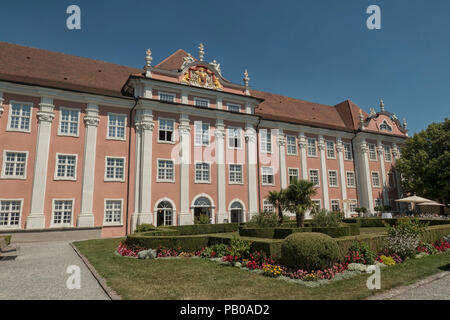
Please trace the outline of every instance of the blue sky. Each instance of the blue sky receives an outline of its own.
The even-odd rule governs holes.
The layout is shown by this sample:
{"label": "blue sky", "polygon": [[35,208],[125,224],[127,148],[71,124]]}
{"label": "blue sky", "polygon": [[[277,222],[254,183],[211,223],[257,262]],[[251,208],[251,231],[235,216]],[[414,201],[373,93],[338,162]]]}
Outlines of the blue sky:
{"label": "blue sky", "polygon": [[[349,98],[366,111],[373,107],[378,110],[379,99],[383,98],[388,111],[395,112],[400,119],[406,116],[411,134],[425,128],[430,122],[438,122],[450,116],[450,24],[449,20],[450,0],[421,1],[417,0],[273,1],[211,1],[201,0],[179,1],[137,1],[86,1],[82,0],[34,1],[17,0],[2,3],[0,25],[0,40],[60,52],[141,68],[144,64],[145,49],[152,48],[154,65],[180,47],[197,57],[198,43],[205,43],[207,61],[218,60],[224,76],[231,81],[241,83],[243,70],[248,68],[253,88],[320,103],[334,105]],[[80,5],[82,15],[82,30],[70,32],[66,27],[66,8],[72,4]],[[366,26],[366,9],[371,3],[381,7],[381,30],[368,30]]]}

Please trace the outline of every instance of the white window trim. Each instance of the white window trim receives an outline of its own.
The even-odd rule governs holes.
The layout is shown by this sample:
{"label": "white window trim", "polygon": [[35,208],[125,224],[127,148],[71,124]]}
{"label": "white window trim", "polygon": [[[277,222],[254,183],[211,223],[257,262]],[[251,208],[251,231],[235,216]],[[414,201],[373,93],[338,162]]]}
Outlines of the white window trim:
{"label": "white window trim", "polygon": [[[230,185],[243,185],[244,183],[244,165],[240,163],[229,163],[228,166],[228,180]],[[231,165],[237,165],[241,167],[241,182],[232,182],[230,179],[230,174],[231,170],[230,169]]]}
{"label": "white window trim", "polygon": [[[343,146],[344,160],[347,161],[353,161],[353,153],[352,144],[347,142],[343,142]],[[347,158],[346,155],[345,147],[347,144],[350,148],[350,154],[351,158]]]}
{"label": "white window trim", "polygon": [[[59,116],[58,131],[57,135],[60,136],[79,137],[80,127],[81,108],[69,107],[65,107],[61,106],[60,108],[59,106]],[[76,111],[78,112],[77,127],[77,132],[76,134],[66,133],[61,132],[62,116],[62,112],[63,110],[72,111]],[[109,123],[108,121],[108,125],[109,127]]]}
{"label": "white window trim", "polygon": [[[54,176],[54,180],[63,181],[76,181],[77,179],[78,159],[78,154],[72,154],[56,153],[55,158],[55,165]],[[58,170],[58,156],[75,156],[75,166],[74,177],[59,177],[57,176]]]}
{"label": "white window trim", "polygon": [[[241,127],[229,126],[228,125],[227,132],[227,148],[233,150],[242,150],[243,148],[242,134],[243,130]],[[239,138],[240,142],[240,147],[230,147],[230,143],[229,145],[230,139],[230,129],[239,129],[240,134]]]}
{"label": "white window trim", "polygon": [[322,208],[322,204],[321,199],[310,199],[314,202],[319,202],[319,208],[317,209],[321,210]]}
{"label": "white window trim", "polygon": [[[210,100],[205,98],[194,97],[194,106],[202,108],[206,108],[210,108]],[[196,105],[197,101],[202,102],[206,102],[207,104],[207,106],[205,107],[206,106]]]}
{"label": "white window trim", "polygon": [[[75,199],[73,198],[53,198],[52,201],[52,213],[51,217],[50,226],[52,228],[71,227],[75,226],[74,225]],[[54,223],[55,205],[55,201],[72,201],[72,205],[71,222],[70,224],[65,223],[57,224]]]}
{"label": "white window trim", "polygon": [[[327,140],[325,141],[326,151],[326,158],[329,159],[336,159],[336,145],[335,141],[331,140]],[[334,143],[333,144],[333,151],[334,157],[329,157],[328,154],[328,142]]]}
{"label": "white window trim", "polygon": [[[161,183],[175,183],[175,162],[173,159],[163,158],[157,158],[156,175],[156,182]],[[172,180],[164,179],[160,179],[159,176],[158,171],[159,173],[159,162],[160,160],[165,161],[171,161],[173,165],[173,178]]]}
{"label": "white window trim", "polygon": [[[286,135],[286,149],[287,155],[294,156],[298,155],[297,144],[297,140],[295,135]],[[288,136],[289,137],[293,137],[295,142],[294,144],[295,148],[295,153],[293,153],[289,152]]]}
{"label": "white window trim", "polygon": [[288,172],[287,170],[288,176],[288,183],[289,181],[291,176],[289,175],[289,171],[292,170],[297,170],[297,180],[301,179],[300,178],[299,175],[300,177],[300,172],[299,168],[289,167],[288,168]]}
{"label": "white window trim", "polygon": [[[356,188],[356,176],[355,171],[346,171],[346,177],[345,175],[346,180],[346,184],[347,188]],[[347,173],[353,173],[354,180],[355,184],[353,186],[349,186],[348,183]]]}
{"label": "white window trim", "polygon": [[[387,145],[383,145],[383,153],[385,162],[392,162],[392,150],[391,146]],[[389,149],[390,160],[387,160],[386,155],[386,147],[390,148]]]}
{"label": "white window trim", "polygon": [[262,147],[263,146],[262,141],[262,134],[264,131],[262,130],[266,130],[265,133],[266,138],[269,131],[268,129],[261,129],[259,133],[260,145],[259,150],[260,148],[260,153],[267,154],[272,154],[273,152],[273,142],[272,144],[273,139],[271,131],[270,132],[270,151],[267,151],[267,141],[266,144],[266,150],[263,150]]}
{"label": "white window trim", "polygon": [[315,171],[317,172],[318,182],[315,186],[316,187],[320,187],[320,173],[319,169],[310,168],[308,171],[308,174],[309,182],[311,182],[311,171]]}
{"label": "white window trim", "polygon": [[[105,182],[125,182],[125,178],[126,174],[125,169],[126,171],[126,157],[116,156],[105,156],[104,179]],[[121,179],[111,178],[107,178],[107,160],[108,158],[121,159],[123,159],[123,164],[124,162],[123,169],[123,178]]]}
{"label": "white window trim", "polygon": [[[16,180],[26,180],[27,178],[27,168],[29,153],[28,151],[5,150],[4,150],[3,153],[3,160],[2,158],[3,165],[2,163],[1,179]],[[25,153],[26,155],[25,161],[24,176],[15,176],[17,175],[11,176],[7,176],[5,175],[6,165],[6,154],[7,152],[16,153]]]}
{"label": "white window trim", "polygon": [[[7,127],[6,131],[19,132],[27,133],[31,133],[31,129],[33,120],[33,108],[34,104],[30,102],[25,102],[10,100],[9,103],[9,109]],[[14,128],[11,128],[12,107],[12,104],[19,104],[30,105],[30,119],[28,131],[27,129]]]}
{"label": "white window trim", "polygon": [[[124,202],[123,198],[118,198],[114,199],[110,198],[105,198],[104,201],[104,207],[103,226],[123,226],[123,213],[124,209],[123,206]],[[121,203],[121,211],[120,222],[106,222],[106,202],[109,201],[120,201]]]}
{"label": "white window trim", "polygon": [[330,199],[330,209],[333,210],[332,207],[333,209],[333,201],[337,201],[338,203],[339,208],[340,212],[342,210],[341,205],[341,200],[339,199]]}
{"label": "white window trim", "polygon": [[[194,121],[194,146],[199,147],[206,147],[210,146],[211,142],[211,126],[209,122],[198,121]],[[198,123],[201,123],[202,129],[202,134],[203,132],[203,124],[207,124],[208,126],[208,144],[203,144],[203,133],[202,136],[202,140],[201,138],[202,143],[197,143],[196,138],[196,136],[197,130],[196,130]]]}
{"label": "white window trim", "polygon": [[[268,199],[263,199],[263,211],[268,212],[274,213],[275,212],[275,208],[273,204],[271,203],[270,202]],[[269,207],[270,205],[271,209],[270,211],[265,211],[264,208],[265,206]]]}
{"label": "white window trim", "polygon": [[[317,149],[318,149],[317,140],[316,138],[306,137],[307,146],[305,147],[307,147],[306,154],[307,152],[307,157],[316,158],[318,157],[318,153],[319,153]],[[315,142],[315,155],[310,155],[309,152],[309,140],[314,140]]]}
{"label": "white window trim", "polygon": [[[339,178],[338,171],[336,170],[328,170],[328,183],[329,187],[334,188],[339,188]],[[330,172],[332,172],[336,173],[336,185],[331,185],[330,182]]]}
{"label": "white window trim", "polygon": [[350,201],[348,205],[348,209],[350,213],[356,213],[356,211],[351,211],[350,207],[351,208],[350,204],[353,203],[355,203],[356,206],[355,209],[359,206],[358,205],[357,199],[349,199],[349,201]]}
{"label": "white window trim", "polygon": [[[176,120],[173,118],[158,117],[158,133],[157,142],[163,144],[175,144],[175,140],[174,138],[176,129],[175,128]],[[160,130],[160,124],[159,120],[173,121],[173,126],[172,139],[173,140],[169,141],[160,140],[159,134]]]}
{"label": "white window trim", "polygon": [[[275,184],[275,172],[274,167],[270,166],[261,166],[261,184],[264,186],[274,186]],[[264,183],[263,178],[263,168],[271,168],[272,170],[272,175],[273,179],[271,180],[274,182],[270,183]]]}
{"label": "white window trim", "polygon": [[[107,115],[107,126],[106,139],[109,140],[126,141],[127,135],[127,114],[121,113],[116,113],[108,112]],[[123,138],[115,137],[110,137],[109,135],[110,131],[109,129],[110,127],[109,118],[111,115],[122,116],[124,116],[124,136]]]}
{"label": "white window trim", "polygon": [[[238,113],[237,112],[238,112],[240,113],[242,108],[243,107],[239,104],[233,103],[229,103],[225,104],[227,105],[227,111],[234,112]],[[234,107],[238,107],[239,109],[239,111],[234,111],[230,110],[230,106]]]}
{"label": "white window trim", "polygon": [[[371,171],[371,177],[372,187],[377,188],[381,188],[380,173],[377,171]],[[378,183],[379,183],[378,185],[374,185],[373,177],[373,173],[377,173],[378,177]]]}
{"label": "white window trim", "polygon": [[[194,164],[194,179],[196,184],[211,184],[212,169],[211,162],[209,161],[195,161]],[[205,163],[209,165],[209,177],[208,181],[202,180],[197,180],[197,178],[196,171],[197,173],[196,165],[201,163]]]}
{"label": "white window trim", "polygon": [[22,218],[24,199],[22,198],[16,198],[12,199],[6,198],[0,198],[0,202],[3,201],[20,201],[21,204],[20,207],[19,223],[18,226],[0,226],[0,230],[17,230],[22,229]]}
{"label": "white window trim", "polygon": [[[369,161],[378,161],[377,148],[376,144],[370,143],[368,143],[368,155]],[[370,154],[370,147],[371,145],[375,147],[374,148],[375,158],[373,159],[371,159]]]}
{"label": "white window trim", "polygon": [[163,102],[168,102],[170,101],[162,100],[161,98],[161,94],[171,96],[173,97],[173,102],[171,103],[175,103],[176,101],[176,94],[174,93],[163,91],[159,91],[158,89],[158,100],[162,101]]}

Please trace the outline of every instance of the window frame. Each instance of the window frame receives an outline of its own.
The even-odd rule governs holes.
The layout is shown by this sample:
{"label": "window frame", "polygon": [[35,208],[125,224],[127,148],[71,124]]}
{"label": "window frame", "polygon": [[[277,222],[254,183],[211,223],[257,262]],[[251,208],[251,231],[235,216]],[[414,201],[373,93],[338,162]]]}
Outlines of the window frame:
{"label": "window frame", "polygon": [[310,182],[314,182],[312,181],[311,180],[311,171],[317,172],[317,184],[314,185],[314,187],[320,187],[320,173],[319,169],[309,169],[308,172],[308,177]]}
{"label": "window frame", "polygon": [[[356,178],[355,171],[346,171],[346,184],[347,188],[356,188]],[[353,174],[353,183],[354,181],[353,185],[349,185],[348,182],[348,175],[349,173]]]}
{"label": "window frame", "polygon": [[[259,131],[260,145],[260,153],[263,153],[270,154],[273,152],[272,143],[272,135],[271,130],[266,129],[262,129]],[[265,148],[263,150],[263,146],[264,144]],[[270,151],[268,147],[268,146],[270,146]],[[268,137],[269,135],[269,139],[267,139]]]}
{"label": "window frame", "polygon": [[[62,106],[60,107],[59,108],[59,116],[58,131],[57,135],[59,136],[78,137],[79,137],[80,127],[81,108],[72,107],[68,107]],[[68,133],[64,133],[61,131],[62,127],[62,123],[63,121],[62,119],[63,111],[77,111],[78,115],[77,120],[77,130],[76,134],[70,133],[70,125],[68,128]],[[109,118],[108,120],[108,126],[109,124]],[[68,121],[70,122],[68,123],[74,123],[72,122]]]}
{"label": "window frame", "polygon": [[[264,186],[274,186],[275,184],[275,172],[273,167],[271,166],[261,166],[261,184]],[[267,182],[264,182],[264,169],[270,169],[272,173],[271,175],[265,175],[268,176],[272,176],[272,181],[271,183]]]}
{"label": "window frame", "polygon": [[[76,181],[77,179],[78,154],[72,154],[56,153],[55,156],[55,165],[54,176],[54,180],[61,181]],[[58,174],[58,172],[59,156],[75,156],[75,162],[74,177],[68,177],[66,176],[62,177],[58,177],[57,172]],[[68,165],[66,164],[65,164],[66,166]],[[67,172],[67,170],[64,171]]]}
{"label": "window frame", "polygon": [[[7,230],[22,229],[22,219],[23,209],[24,199],[22,198],[11,198],[13,199],[5,198],[0,198],[0,209],[1,207],[1,202],[4,201],[18,201],[20,202],[20,206],[19,219],[18,225],[11,225],[11,224],[4,226],[6,225],[0,225],[0,230]],[[10,219],[11,211],[9,211],[8,221],[10,221]]]}
{"label": "window frame", "polygon": [[[307,137],[307,156],[310,157],[316,158],[318,157],[317,146],[317,139],[315,138]],[[310,141],[314,141],[314,155],[310,154]]]}
{"label": "window frame", "polygon": [[[199,147],[206,147],[210,146],[211,142],[211,126],[209,122],[205,122],[200,120],[198,121],[194,121],[194,146]],[[207,125],[208,127],[208,142],[209,143],[205,144],[203,138],[204,136],[203,125]],[[198,143],[197,140],[197,128],[200,122],[201,126],[201,143]]]}
{"label": "window frame", "polygon": [[[159,91],[158,89],[158,100],[164,102],[172,103],[176,103],[176,93],[174,93],[163,91]],[[173,97],[173,101],[169,101],[164,99],[161,99],[161,95],[165,95]]]}
{"label": "window frame", "polygon": [[[107,140],[126,141],[127,135],[127,129],[126,131],[127,125],[127,114],[122,113],[118,113],[108,112],[107,115],[107,127],[106,138]],[[110,136],[110,116],[123,116],[124,118],[124,136],[123,138],[119,137],[114,137]],[[117,132],[116,130],[116,134],[117,136]]]}
{"label": "window frame", "polygon": [[[368,155],[369,161],[377,161],[378,159],[377,152],[377,148],[376,144],[370,143],[368,143]],[[372,152],[371,148],[373,145],[373,150],[374,158],[371,157]]]}
{"label": "window frame", "polygon": [[[238,104],[234,103],[229,103],[225,104],[227,105],[227,111],[231,112],[240,113],[241,113],[241,110],[242,106]],[[232,107],[236,107],[240,110],[236,111],[230,110],[230,106],[232,109]]]}
{"label": "window frame", "polygon": [[[52,201],[52,211],[51,215],[50,228],[56,228],[73,227],[74,225],[75,199],[73,198],[53,198]],[[68,223],[56,223],[54,222],[55,214],[55,205],[56,201],[70,201],[72,202],[71,213],[71,221],[68,225]],[[63,215],[61,218],[62,222],[63,220]]]}
{"label": "window frame", "polygon": [[349,199],[350,202],[348,204],[348,209],[350,213],[356,213],[356,211],[354,210],[351,210],[351,205],[353,204],[355,205],[355,209],[359,206],[358,205],[357,199]]}
{"label": "window frame", "polygon": [[[349,161],[353,161],[353,153],[352,144],[347,142],[343,142],[344,154],[344,160]],[[349,154],[350,156],[348,159],[347,156],[346,146],[348,146],[349,150]]]}
{"label": "window frame", "polygon": [[[337,212],[341,211],[341,203],[340,199],[330,199],[330,208],[332,212]],[[338,208],[340,209],[336,210],[333,210],[333,202],[337,202]]]}
{"label": "window frame", "polygon": [[[297,142],[297,137],[294,135],[286,135],[286,149],[287,155],[294,156],[298,155]],[[294,139],[294,143],[292,144],[289,143],[289,138],[293,138]],[[295,152],[294,153],[290,152],[290,147],[293,148],[291,147],[295,148]]]}
{"label": "window frame", "polygon": [[[332,140],[326,140],[326,154],[327,154],[326,158],[329,159],[336,159],[336,145],[334,141]],[[329,151],[330,151],[328,143],[332,143],[332,151],[333,155],[331,156],[329,156]]]}
{"label": "window frame", "polygon": [[[228,149],[236,150],[240,150],[243,148],[242,137],[243,136],[242,131],[243,131],[241,127],[229,126],[228,125],[227,132],[227,145]],[[231,137],[230,134],[230,129],[238,129],[239,131],[239,135],[238,139],[235,137]],[[238,142],[238,147],[234,147],[230,146],[230,138],[237,139],[239,143]]]}
{"label": "window frame", "polygon": [[[241,185],[244,183],[244,179],[243,164],[237,163],[229,163],[228,166],[228,178],[229,184],[234,185]],[[238,166],[241,168],[240,171],[241,178],[240,181],[232,181],[231,178],[231,166]]]}
{"label": "window frame", "polygon": [[[378,171],[371,171],[371,177],[372,187],[376,188],[380,188],[381,187],[380,174]],[[373,175],[374,173],[377,174],[378,181],[378,185],[375,185],[374,182],[374,177]]]}
{"label": "window frame", "polygon": [[[339,180],[338,171],[336,170],[328,170],[328,183],[329,187],[336,188],[340,187],[339,186]],[[336,175],[335,178],[336,180],[336,184],[333,184],[332,186],[330,178],[330,173],[334,173]]]}
{"label": "window frame", "polygon": [[[268,212],[273,213],[275,212],[275,208],[273,204],[267,199],[263,199],[263,212]],[[271,209],[269,210],[265,210],[265,207],[270,207]]]}
{"label": "window frame", "polygon": [[[104,211],[103,222],[103,226],[123,226],[123,213],[124,209],[123,206],[124,202],[123,198],[105,198],[104,201]],[[111,222],[107,222],[106,219],[107,203],[108,201],[112,201],[119,202],[119,200],[121,204],[120,211],[120,221],[118,222],[113,221]],[[112,217],[114,218],[114,213]]]}
{"label": "window frame", "polygon": [[[175,144],[175,140],[174,137],[176,129],[175,128],[175,124],[176,122],[174,118],[158,117],[158,134],[157,141],[158,143],[167,144]],[[161,129],[160,120],[168,121],[172,121],[173,123],[173,127],[171,141],[161,140],[160,139],[160,133]],[[163,131],[170,132],[166,130],[165,130]]]}
{"label": "window frame", "polygon": [[[211,162],[207,161],[195,161],[194,164],[194,182],[197,184],[211,184],[211,177],[212,173],[211,166]],[[208,166],[208,180],[203,180],[203,174],[200,176],[202,176],[202,180],[198,180],[197,177],[197,164],[207,164]],[[202,172],[204,171],[202,167]]]}
{"label": "window frame", "polygon": [[297,173],[295,177],[296,177],[297,181],[299,180],[299,168],[289,167],[288,168],[288,180],[289,184],[292,184],[291,179],[292,176],[293,178],[293,175],[290,175],[290,171],[293,170],[295,170]]}
{"label": "window frame", "polygon": [[314,209],[318,210],[321,210],[322,208],[322,206],[321,199],[310,199],[315,203],[317,203],[318,201],[319,205],[319,206]]}
{"label": "window frame", "polygon": [[[125,182],[125,178],[126,174],[125,172],[126,166],[126,157],[116,156],[105,156],[105,167],[104,172],[105,170],[104,177],[104,181],[107,182]],[[107,162],[108,158],[117,159],[123,159],[123,175],[122,179],[116,178],[108,178],[107,175],[107,167],[108,169]]]}
{"label": "window frame", "polygon": [[[29,151],[20,151],[5,149],[3,152],[2,165],[2,169],[0,178],[2,179],[13,180],[26,180],[27,178],[27,167],[29,155]],[[25,154],[25,158],[24,175],[22,176],[17,176],[15,173],[13,176],[5,175],[6,169],[6,154],[8,153],[23,153]]]}
{"label": "window frame", "polygon": [[[174,183],[176,178],[175,177],[175,162],[173,159],[161,158],[157,158],[156,161],[157,161],[156,174],[156,182],[161,183]],[[170,180],[171,179],[162,179],[159,177],[159,173],[160,167],[159,168],[160,161],[163,161],[172,162],[172,177],[174,177]],[[167,170],[167,168],[164,169]],[[167,176],[167,174],[164,175]]]}
{"label": "window frame", "polygon": [[[194,97],[194,105],[195,107],[204,108],[210,108],[210,100],[206,98]],[[206,106],[201,105],[197,105],[197,102],[206,102]],[[175,98],[174,99],[175,101]]]}
{"label": "window frame", "polygon": [[[27,102],[11,100],[9,102],[9,108],[7,126],[6,131],[18,132],[27,133],[31,133],[32,122],[33,118],[33,107],[35,105],[31,102]],[[11,127],[12,113],[12,104],[28,105],[30,106],[30,110],[29,123],[28,129],[13,128]]]}
{"label": "window frame", "polygon": [[[391,146],[387,145],[383,145],[383,149],[384,159],[386,162],[392,162],[392,151]],[[386,154],[388,154],[389,154],[389,161],[386,157]],[[390,150],[388,152],[388,153],[386,149]]]}

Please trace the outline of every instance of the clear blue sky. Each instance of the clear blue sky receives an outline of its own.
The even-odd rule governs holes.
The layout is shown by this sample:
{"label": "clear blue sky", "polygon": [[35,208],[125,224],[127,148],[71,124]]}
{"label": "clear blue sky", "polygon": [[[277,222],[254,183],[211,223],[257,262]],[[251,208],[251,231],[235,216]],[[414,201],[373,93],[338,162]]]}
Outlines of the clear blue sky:
{"label": "clear blue sky", "polygon": [[[406,116],[411,134],[425,128],[429,123],[441,121],[450,115],[450,0],[425,1],[421,0],[269,1],[212,1],[200,0],[178,1],[143,1],[94,1],[74,0],[36,1],[14,0],[1,4],[0,40],[55,51],[141,68],[144,64],[145,49],[152,48],[154,65],[180,47],[196,57],[200,41],[206,45],[206,61],[219,60],[224,76],[231,81],[241,83],[243,70],[248,67],[253,88],[320,103],[334,105],[348,98],[367,111],[372,107],[378,108],[378,99],[383,98],[388,111],[395,112],[400,119]],[[80,5],[82,14],[82,31],[69,31],[66,27],[66,7],[71,4]],[[366,7],[374,3],[381,7],[382,30],[368,30],[366,26]]]}

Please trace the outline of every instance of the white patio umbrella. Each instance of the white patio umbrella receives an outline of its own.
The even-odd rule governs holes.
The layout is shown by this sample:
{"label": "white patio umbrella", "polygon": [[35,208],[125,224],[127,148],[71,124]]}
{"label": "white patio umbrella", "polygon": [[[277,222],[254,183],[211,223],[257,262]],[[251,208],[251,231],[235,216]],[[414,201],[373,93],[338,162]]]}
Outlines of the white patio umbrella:
{"label": "white patio umbrella", "polygon": [[416,205],[421,206],[444,206],[443,204],[433,201],[429,201],[431,202],[425,202],[419,203]]}
{"label": "white patio umbrella", "polygon": [[415,204],[422,203],[432,202],[432,200],[431,200],[414,195],[412,196],[400,199],[394,200],[397,202],[401,202],[414,204],[414,208],[415,208]]}

